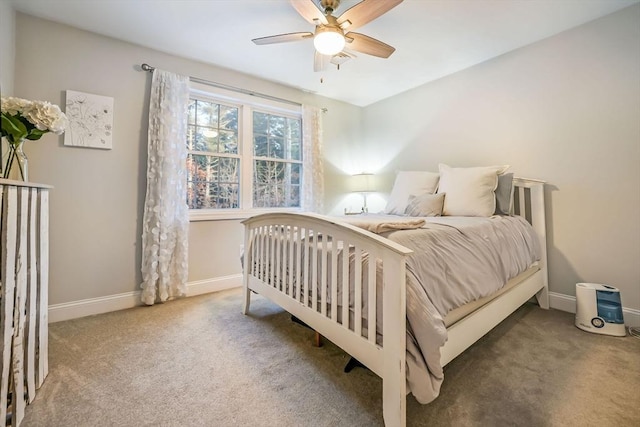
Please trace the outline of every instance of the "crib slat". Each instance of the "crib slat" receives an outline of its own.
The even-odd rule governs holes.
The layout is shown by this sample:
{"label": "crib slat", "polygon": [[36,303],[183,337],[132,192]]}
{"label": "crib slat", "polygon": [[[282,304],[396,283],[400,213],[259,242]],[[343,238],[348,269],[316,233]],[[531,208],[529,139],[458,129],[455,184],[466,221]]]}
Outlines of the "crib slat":
{"label": "crib slat", "polygon": [[268,283],[267,269],[268,261],[268,248],[267,233],[268,227],[264,226],[261,230],[261,279],[263,282]]}
{"label": "crib slat", "polygon": [[286,248],[285,243],[286,235],[285,231],[284,226],[280,226],[278,232],[278,244],[279,248],[277,253],[278,261],[278,268],[277,272],[278,276],[278,285],[280,290],[284,293],[286,289],[285,288],[286,271],[285,262],[285,254]]}
{"label": "crib slat", "polygon": [[250,247],[251,264],[248,264],[248,258],[246,256],[244,260],[245,264],[245,268],[248,268],[249,273],[253,276],[258,276],[256,266],[258,257],[256,253],[258,242],[256,238],[256,230],[257,229],[253,228],[249,230],[249,237],[245,243],[245,251],[247,248],[246,242],[250,244],[249,249]]}
{"label": "crib slat", "polygon": [[278,226],[273,225],[271,232],[270,239],[272,243],[273,261],[271,265],[272,273],[272,280],[271,284],[274,288],[278,289],[278,280],[277,282],[278,277],[277,273],[278,273],[277,263],[278,259]]}
{"label": "crib slat", "polygon": [[266,258],[265,256],[264,243],[264,235],[263,231],[264,227],[262,226],[257,228],[257,237],[258,255],[256,260],[257,276],[261,281],[265,281],[263,270],[263,266]]}
{"label": "crib slat", "polygon": [[331,319],[335,322],[337,322],[338,292],[338,283],[337,276],[338,278],[337,265],[337,258],[338,252],[337,243],[334,238],[331,247],[331,276],[330,280],[331,294]]}
{"label": "crib slat", "polygon": [[377,255],[373,252],[369,252],[368,257],[368,275],[367,279],[368,299],[368,314],[367,318],[368,338],[370,342],[375,343],[376,339],[376,332],[377,298],[376,291],[377,293],[376,284],[376,263]]}
{"label": "crib slat", "polygon": [[296,233],[295,232],[295,227],[291,226],[288,226],[287,240],[288,248],[288,252],[287,267],[288,265],[287,295],[292,298],[294,284],[293,280],[294,252],[294,241]]}
{"label": "crib slat", "polygon": [[308,299],[311,260],[310,259],[310,241],[311,234],[309,229],[305,227],[304,258],[303,270],[304,272],[303,288],[301,291],[302,302],[305,307],[308,306],[309,298]]}
{"label": "crib slat", "polygon": [[254,266],[254,270],[253,275],[262,280],[262,276],[260,272],[260,267],[262,263],[263,257],[261,250],[261,227],[256,227],[254,230],[254,243],[253,243],[256,252],[253,260]]}
{"label": "crib slat", "polygon": [[342,324],[345,328],[350,329],[349,318],[349,301],[350,297],[349,274],[349,268],[350,248],[348,242],[342,241],[342,279],[341,283],[342,301]]}
{"label": "crib slat", "polygon": [[[255,229],[249,229],[245,231],[245,242],[243,260],[244,264],[244,268],[246,268],[250,275],[255,275],[255,259],[256,261],[255,250],[256,243],[255,238]],[[248,241],[250,246],[245,245]],[[248,238],[247,235],[248,232]]]}
{"label": "crib slat", "polygon": [[270,261],[269,266],[269,271],[270,283],[271,287],[275,287],[275,241],[273,235],[275,230],[275,226],[271,226],[269,232],[268,238],[269,246],[269,257]]}
{"label": "crib slat", "polygon": [[275,280],[274,284],[277,289],[282,290],[282,279],[281,271],[282,267],[281,265],[282,243],[282,231],[281,226],[276,226],[275,232],[273,237],[275,246]]}
{"label": "crib slat", "polygon": [[293,292],[293,296],[296,301],[299,301],[299,295],[301,295],[301,291],[303,274],[301,268],[301,262],[303,251],[303,229],[299,226],[297,230],[296,245],[296,254],[295,259],[296,267],[296,274],[295,279],[296,285]]}
{"label": "crib slat", "polygon": [[254,270],[253,275],[262,280],[262,276],[260,272],[260,267],[262,263],[263,257],[261,250],[261,227],[256,227],[254,230],[254,241],[253,245],[255,246],[255,252],[256,250],[255,256],[253,260]]}
{"label": "crib slat", "polygon": [[354,324],[354,331],[358,336],[362,336],[362,251],[359,247],[355,247],[355,252],[354,265],[355,269],[354,280],[354,286],[355,290],[354,295],[354,311],[355,315]]}
{"label": "crib slat", "polygon": [[321,314],[326,317],[327,311],[327,280],[328,270],[329,266],[327,260],[327,242],[328,238],[325,234],[322,237],[322,254],[320,262],[322,275],[321,280]]}
{"label": "crib slat", "polygon": [[312,290],[312,301],[311,306],[313,310],[317,312],[318,286],[318,252],[319,248],[318,241],[318,234],[314,231],[313,235],[312,256],[311,284]]}

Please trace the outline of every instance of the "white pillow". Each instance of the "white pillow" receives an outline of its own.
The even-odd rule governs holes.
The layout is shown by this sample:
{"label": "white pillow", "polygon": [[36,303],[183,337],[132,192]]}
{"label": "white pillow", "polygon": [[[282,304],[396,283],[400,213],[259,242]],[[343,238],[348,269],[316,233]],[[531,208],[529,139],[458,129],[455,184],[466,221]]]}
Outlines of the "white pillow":
{"label": "white pillow", "polygon": [[463,168],[453,168],[445,164],[439,164],[440,176],[438,193],[446,193],[443,210],[443,215],[454,216],[478,216],[487,217],[493,215],[496,209],[495,192],[498,182],[498,175],[504,173],[510,166],[502,166],[477,167]]}
{"label": "white pillow", "polygon": [[410,196],[419,196],[425,194],[434,194],[438,185],[439,177],[438,173],[418,171],[400,171],[397,174],[391,194],[384,211],[387,214],[404,215],[408,202]]}

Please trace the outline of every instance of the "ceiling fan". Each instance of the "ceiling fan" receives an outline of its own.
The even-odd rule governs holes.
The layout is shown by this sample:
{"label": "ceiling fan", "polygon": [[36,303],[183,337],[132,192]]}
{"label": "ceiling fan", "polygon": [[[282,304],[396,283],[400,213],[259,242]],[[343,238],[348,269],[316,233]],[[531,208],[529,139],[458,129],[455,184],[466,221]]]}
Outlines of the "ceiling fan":
{"label": "ceiling fan", "polygon": [[[329,62],[338,66],[355,56],[351,51],[358,52],[382,58],[387,58],[395,51],[393,47],[371,37],[351,31],[364,25],[382,15],[404,0],[363,0],[337,17],[333,16],[333,12],[338,8],[341,0],[319,0],[319,8],[314,0],[289,0],[293,7],[305,20],[316,26],[315,32],[304,32],[288,33],[252,39],[255,44],[260,45],[307,40],[313,38],[315,47],[314,62],[314,71],[321,71],[325,69]],[[320,6],[324,11],[320,10]]]}

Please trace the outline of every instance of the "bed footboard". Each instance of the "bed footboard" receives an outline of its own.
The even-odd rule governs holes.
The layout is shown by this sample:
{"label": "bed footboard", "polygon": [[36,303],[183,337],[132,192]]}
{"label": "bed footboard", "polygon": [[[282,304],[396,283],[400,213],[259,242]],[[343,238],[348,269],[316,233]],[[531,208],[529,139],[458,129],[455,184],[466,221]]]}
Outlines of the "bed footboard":
{"label": "bed footboard", "polygon": [[[383,379],[383,408],[385,424],[389,426],[401,426],[406,424],[406,282],[406,258],[412,251],[387,239],[348,224],[343,224],[318,215],[291,213],[271,213],[255,216],[244,221],[245,231],[244,274],[243,278],[244,300],[243,313],[249,313],[251,290],[261,294],[282,307],[360,361]],[[376,286],[377,270],[382,272],[382,289]],[[382,292],[381,314],[377,295]],[[377,319],[382,325],[381,332],[376,326]],[[380,332],[384,338],[384,343],[379,338]]]}

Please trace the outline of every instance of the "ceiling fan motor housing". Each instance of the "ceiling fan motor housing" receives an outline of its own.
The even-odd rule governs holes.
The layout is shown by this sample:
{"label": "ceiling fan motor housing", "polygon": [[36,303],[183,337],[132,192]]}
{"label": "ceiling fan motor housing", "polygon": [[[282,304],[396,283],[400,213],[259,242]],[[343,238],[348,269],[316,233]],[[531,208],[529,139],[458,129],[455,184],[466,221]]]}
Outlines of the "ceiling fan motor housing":
{"label": "ceiling fan motor housing", "polygon": [[335,11],[339,6],[340,2],[340,0],[320,0],[320,5],[321,7],[325,12],[326,13]]}

